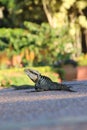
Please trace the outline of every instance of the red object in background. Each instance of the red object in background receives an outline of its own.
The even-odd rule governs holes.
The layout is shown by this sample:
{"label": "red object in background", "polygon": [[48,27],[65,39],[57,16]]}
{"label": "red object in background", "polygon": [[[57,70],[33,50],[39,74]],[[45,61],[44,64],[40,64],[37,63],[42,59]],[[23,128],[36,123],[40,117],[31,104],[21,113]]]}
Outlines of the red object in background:
{"label": "red object in background", "polygon": [[80,66],[78,67],[77,68],[77,80],[87,80],[87,66]]}
{"label": "red object in background", "polygon": [[87,66],[80,66],[74,67],[70,65],[66,65],[62,67],[64,68],[63,69],[65,73],[65,76],[64,74],[65,79],[63,80],[67,81],[80,80],[87,80]]}

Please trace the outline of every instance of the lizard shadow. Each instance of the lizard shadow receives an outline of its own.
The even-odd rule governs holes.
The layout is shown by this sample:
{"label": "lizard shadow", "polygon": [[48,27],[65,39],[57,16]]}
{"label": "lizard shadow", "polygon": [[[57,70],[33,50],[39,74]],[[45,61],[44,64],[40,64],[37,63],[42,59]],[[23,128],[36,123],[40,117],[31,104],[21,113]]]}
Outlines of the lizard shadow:
{"label": "lizard shadow", "polygon": [[[25,83],[24,85],[11,85],[12,88],[14,88],[14,90],[28,90],[31,89],[31,91],[29,91],[29,92],[36,92],[33,89],[35,89],[35,86],[34,85],[26,85]],[[28,92],[28,91],[27,92]]]}

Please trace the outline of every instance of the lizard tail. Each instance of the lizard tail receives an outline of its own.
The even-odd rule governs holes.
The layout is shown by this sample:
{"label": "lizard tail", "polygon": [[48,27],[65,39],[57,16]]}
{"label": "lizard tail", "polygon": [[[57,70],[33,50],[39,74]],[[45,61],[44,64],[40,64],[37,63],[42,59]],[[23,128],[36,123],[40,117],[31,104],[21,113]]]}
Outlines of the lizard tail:
{"label": "lizard tail", "polygon": [[73,88],[70,86],[64,85],[66,84],[61,84],[61,90],[63,90],[71,92],[77,92],[71,89]]}

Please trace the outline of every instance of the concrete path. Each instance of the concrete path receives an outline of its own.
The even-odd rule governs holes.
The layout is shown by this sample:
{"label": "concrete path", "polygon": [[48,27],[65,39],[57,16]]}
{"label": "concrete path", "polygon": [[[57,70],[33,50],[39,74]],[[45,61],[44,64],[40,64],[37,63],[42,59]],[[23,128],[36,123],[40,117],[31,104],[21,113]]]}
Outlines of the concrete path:
{"label": "concrete path", "polygon": [[15,90],[11,88],[12,89],[1,89],[0,92],[0,130],[55,130],[87,130],[87,81],[82,81],[76,82],[78,81],[74,81],[72,82],[66,82],[67,85],[68,83],[71,87],[72,85],[73,90],[75,90],[78,92],[73,92],[57,91],[37,92],[32,92],[32,89],[26,90]]}

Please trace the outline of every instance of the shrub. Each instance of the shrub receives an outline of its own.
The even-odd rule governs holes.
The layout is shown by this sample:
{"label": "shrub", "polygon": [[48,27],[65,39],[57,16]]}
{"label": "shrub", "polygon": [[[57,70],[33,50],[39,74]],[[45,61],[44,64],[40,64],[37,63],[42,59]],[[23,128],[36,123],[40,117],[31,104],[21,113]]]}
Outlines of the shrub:
{"label": "shrub", "polygon": [[[49,24],[45,23],[43,23],[40,25],[33,23],[25,21],[24,23],[24,27],[22,28],[13,28],[15,29],[8,28],[4,28],[0,29],[0,51],[6,51],[7,54],[11,62],[12,67],[13,66],[16,66],[16,64],[20,66],[31,65],[52,65],[56,60],[66,57],[71,57],[73,52],[74,52],[74,48],[73,41],[68,31],[68,27],[64,27],[60,30],[58,29],[54,29],[49,26]],[[15,60],[16,61],[20,61],[20,63],[12,63],[14,62],[14,55],[18,56],[16,57],[16,59],[19,57],[20,60]],[[62,58],[61,56],[62,54]]]}

